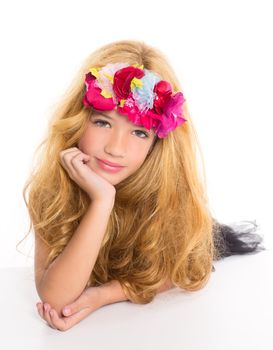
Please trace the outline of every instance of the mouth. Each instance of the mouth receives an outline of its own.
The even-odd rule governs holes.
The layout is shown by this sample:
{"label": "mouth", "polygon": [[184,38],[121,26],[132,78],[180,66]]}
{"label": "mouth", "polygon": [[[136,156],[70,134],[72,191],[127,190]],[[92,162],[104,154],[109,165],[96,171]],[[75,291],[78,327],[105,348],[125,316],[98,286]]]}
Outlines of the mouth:
{"label": "mouth", "polygon": [[96,157],[97,162],[101,169],[102,169],[108,172],[113,172],[111,173],[120,171],[125,167],[123,166],[114,166],[110,165],[103,161],[97,158]]}
{"label": "mouth", "polygon": [[97,158],[97,159],[106,164],[113,167],[125,167],[121,165],[116,163],[113,163],[109,161],[102,159]]}

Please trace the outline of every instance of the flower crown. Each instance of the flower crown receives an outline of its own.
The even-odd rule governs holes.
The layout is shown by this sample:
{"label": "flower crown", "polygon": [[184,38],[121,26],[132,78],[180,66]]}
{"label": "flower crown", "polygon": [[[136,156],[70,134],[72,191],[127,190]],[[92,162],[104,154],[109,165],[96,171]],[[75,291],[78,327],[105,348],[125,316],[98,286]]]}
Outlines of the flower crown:
{"label": "flower crown", "polygon": [[158,74],[150,70],[143,68],[143,65],[136,64],[132,65],[125,63],[110,63],[102,67],[91,67],[85,77],[86,92],[84,96],[83,103],[86,107],[91,107],[103,111],[116,109],[121,115],[126,115],[131,122],[139,126],[143,126],[150,131],[152,127],[159,138],[164,138],[174,129],[187,120],[182,117],[182,106],[185,101],[182,92],[177,92],[173,94],[171,84],[166,81],[162,80]]}

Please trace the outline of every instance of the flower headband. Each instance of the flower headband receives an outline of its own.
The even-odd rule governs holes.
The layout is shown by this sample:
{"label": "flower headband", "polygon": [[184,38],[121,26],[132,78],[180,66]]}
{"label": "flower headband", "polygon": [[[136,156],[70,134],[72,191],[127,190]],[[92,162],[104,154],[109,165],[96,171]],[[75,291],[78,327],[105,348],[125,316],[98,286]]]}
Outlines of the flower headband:
{"label": "flower headband", "polygon": [[120,114],[126,115],[131,122],[139,126],[143,126],[150,131],[152,127],[159,138],[164,138],[174,129],[187,120],[182,117],[182,106],[185,101],[182,92],[177,92],[173,94],[171,84],[166,81],[162,80],[158,74],[137,64],[131,65],[124,63],[110,63],[102,67],[92,67],[86,75],[85,80],[86,92],[84,96],[83,103],[86,107],[93,107],[101,111],[117,109]]}

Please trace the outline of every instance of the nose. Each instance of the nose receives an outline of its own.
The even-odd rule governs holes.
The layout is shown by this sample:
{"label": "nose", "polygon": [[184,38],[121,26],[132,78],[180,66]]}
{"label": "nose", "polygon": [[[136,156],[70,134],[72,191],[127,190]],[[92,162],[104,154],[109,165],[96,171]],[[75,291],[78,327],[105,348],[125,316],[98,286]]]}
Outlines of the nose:
{"label": "nose", "polygon": [[128,141],[125,135],[121,132],[116,132],[118,133],[113,133],[109,138],[107,144],[106,142],[105,151],[106,153],[110,154],[115,157],[119,157],[123,158],[124,157],[126,153],[127,145]]}

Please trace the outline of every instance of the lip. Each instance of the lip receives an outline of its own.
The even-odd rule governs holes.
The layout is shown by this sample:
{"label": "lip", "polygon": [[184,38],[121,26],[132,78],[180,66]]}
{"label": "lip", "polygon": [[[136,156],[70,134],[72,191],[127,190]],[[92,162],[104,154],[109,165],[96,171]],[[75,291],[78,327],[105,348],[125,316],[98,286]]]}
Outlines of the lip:
{"label": "lip", "polygon": [[104,163],[112,167],[124,167],[122,166],[121,165],[117,163],[113,163],[109,161],[102,159],[97,159]]}
{"label": "lip", "polygon": [[111,173],[115,173],[120,171],[125,167],[121,166],[111,166],[103,161],[97,158],[96,159],[101,169]]}

